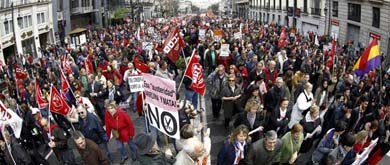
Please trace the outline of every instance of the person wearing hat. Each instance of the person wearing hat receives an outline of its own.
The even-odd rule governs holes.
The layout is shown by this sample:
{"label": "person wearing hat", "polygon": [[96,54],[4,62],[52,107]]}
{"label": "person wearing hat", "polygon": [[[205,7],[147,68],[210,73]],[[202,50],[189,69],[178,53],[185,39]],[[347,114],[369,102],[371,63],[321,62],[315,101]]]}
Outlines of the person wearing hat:
{"label": "person wearing hat", "polygon": [[173,155],[166,154],[160,151],[155,139],[149,134],[141,133],[134,137],[134,142],[137,149],[138,159],[139,163],[143,165],[172,165],[175,159],[171,156]]}

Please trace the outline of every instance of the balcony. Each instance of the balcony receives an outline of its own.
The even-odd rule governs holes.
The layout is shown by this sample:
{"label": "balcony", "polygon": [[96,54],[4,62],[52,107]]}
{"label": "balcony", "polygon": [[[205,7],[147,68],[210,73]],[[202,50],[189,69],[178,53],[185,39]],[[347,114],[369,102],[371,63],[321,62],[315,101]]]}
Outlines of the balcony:
{"label": "balcony", "polygon": [[311,13],[312,15],[321,16],[321,9],[319,8],[311,8]]}

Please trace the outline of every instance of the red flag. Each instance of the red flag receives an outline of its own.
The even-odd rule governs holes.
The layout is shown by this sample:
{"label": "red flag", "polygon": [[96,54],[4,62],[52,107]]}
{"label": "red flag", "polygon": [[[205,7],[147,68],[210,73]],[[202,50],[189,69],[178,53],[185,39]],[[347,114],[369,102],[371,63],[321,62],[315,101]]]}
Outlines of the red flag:
{"label": "red flag", "polygon": [[62,114],[63,115],[67,115],[71,110],[67,103],[54,86],[51,86],[50,98],[49,105],[49,110],[54,113]]}
{"label": "red flag", "polygon": [[279,38],[278,45],[279,48],[284,48],[285,47],[286,41],[285,41],[287,37],[286,33],[285,28],[283,28],[281,34]]}
{"label": "red flag", "polygon": [[134,61],[134,67],[140,72],[144,73],[148,73],[150,72],[150,68],[147,66],[149,65],[147,65],[140,60],[138,56],[135,57],[133,63]]}
{"label": "red flag", "polygon": [[192,89],[196,92],[204,96],[205,92],[205,83],[203,73],[203,69],[201,65],[199,63],[199,59],[197,56],[197,52],[198,51],[194,50],[191,57],[185,72],[185,76],[189,77],[192,81],[191,88]]}
{"label": "red flag", "polygon": [[60,69],[61,81],[61,87],[62,93],[64,93],[68,92],[68,91],[70,88],[70,86],[62,70],[63,69]]}
{"label": "red flag", "polygon": [[329,57],[327,63],[327,67],[330,69],[333,67],[334,59],[336,52],[336,43],[335,39],[332,40],[332,44],[331,51],[329,53]]}
{"label": "red flag", "polygon": [[91,60],[91,58],[90,60],[88,56],[85,60],[85,65],[86,71],[88,75],[91,74],[93,74],[94,73],[93,64]]}
{"label": "red flag", "polygon": [[61,60],[62,66],[63,70],[64,68],[65,73],[69,74],[73,74],[73,71],[71,67],[67,62],[67,56],[69,55],[64,55]]}
{"label": "red flag", "polygon": [[167,38],[164,43],[164,47],[163,49],[164,53],[166,53],[168,58],[173,62],[175,62],[179,59],[179,55],[180,51],[184,46],[184,41],[180,35],[179,31],[180,30],[176,27],[170,34]]}
{"label": "red flag", "polygon": [[47,100],[44,99],[42,95],[42,93],[38,82],[35,78],[35,99],[39,109],[41,109],[46,108],[46,107],[48,104]]}
{"label": "red flag", "polygon": [[16,67],[15,70],[16,79],[21,79],[22,80],[27,78],[28,77],[28,73],[23,70],[19,67]]}

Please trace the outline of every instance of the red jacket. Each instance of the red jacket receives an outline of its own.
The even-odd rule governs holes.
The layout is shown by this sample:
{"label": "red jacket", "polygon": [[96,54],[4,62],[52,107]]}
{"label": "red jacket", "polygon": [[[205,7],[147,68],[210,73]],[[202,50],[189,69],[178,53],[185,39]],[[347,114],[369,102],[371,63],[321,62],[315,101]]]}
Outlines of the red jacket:
{"label": "red jacket", "polygon": [[128,142],[130,138],[131,140],[135,134],[134,126],[132,121],[128,114],[123,110],[119,108],[117,108],[117,112],[116,112],[113,117],[107,110],[105,113],[105,119],[106,131],[107,137],[109,137],[110,139],[111,134],[111,130],[114,129],[118,130],[119,134],[119,140],[122,142]]}
{"label": "red jacket", "polygon": [[271,73],[269,68],[267,67],[265,67],[263,73],[264,71],[264,80],[266,83],[267,90],[268,88],[269,90],[272,86],[273,85],[275,84],[276,79],[278,76],[278,71],[275,67],[272,74]]}

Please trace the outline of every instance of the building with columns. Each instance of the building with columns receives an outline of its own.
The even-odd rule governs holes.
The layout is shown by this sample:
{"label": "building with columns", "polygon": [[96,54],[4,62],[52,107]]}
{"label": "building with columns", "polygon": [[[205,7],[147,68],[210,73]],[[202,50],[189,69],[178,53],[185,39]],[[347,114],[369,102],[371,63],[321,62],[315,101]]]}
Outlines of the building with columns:
{"label": "building with columns", "polygon": [[0,0],[0,29],[1,33],[0,42],[0,59],[4,62],[9,57],[18,54],[25,54],[23,55],[31,54],[35,57],[41,57],[40,47],[44,47],[49,43],[54,43],[53,17],[52,2],[51,0]]}

